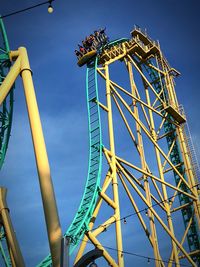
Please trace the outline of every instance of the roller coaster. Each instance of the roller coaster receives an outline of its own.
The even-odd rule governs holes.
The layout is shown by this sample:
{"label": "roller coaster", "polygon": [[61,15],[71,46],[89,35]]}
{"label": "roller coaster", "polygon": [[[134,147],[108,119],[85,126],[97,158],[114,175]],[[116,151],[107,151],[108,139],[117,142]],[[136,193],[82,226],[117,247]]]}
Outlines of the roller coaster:
{"label": "roller coaster", "polygon": [[[31,97],[25,87],[32,87],[31,72],[24,48],[20,48],[16,51],[10,51],[4,27],[1,20],[2,44],[0,48],[0,100],[1,106],[0,117],[0,166],[2,166],[8,145],[11,128],[13,107],[13,93],[14,81],[20,72],[23,80],[31,127],[41,189],[50,247],[50,254],[39,263],[36,267],[61,266],[60,258],[61,242],[62,237],[68,240],[69,255],[76,254],[73,266],[80,267],[87,266],[99,258],[104,259],[109,266],[120,267],[127,266],[126,251],[123,247],[126,241],[122,223],[126,224],[130,217],[134,215],[133,226],[138,225],[138,232],[149,242],[144,242],[138,245],[145,247],[149,246],[152,253],[151,259],[156,267],[171,266],[200,266],[200,231],[199,172],[196,159],[188,129],[186,117],[176,97],[174,80],[180,73],[171,67],[161,51],[159,43],[153,40],[141,29],[135,26],[131,33],[131,38],[122,38],[112,41],[93,51],[89,52],[77,61],[79,66],[86,66],[86,94],[88,114],[89,138],[89,162],[88,173],[83,196],[76,214],[71,224],[62,236],[61,234],[51,179],[49,171],[47,177],[43,177],[43,168],[48,168],[48,161],[43,142],[41,126],[38,128],[39,115],[36,109],[36,101],[33,90]],[[2,228],[0,238],[0,250],[6,266],[24,266],[20,250],[15,253],[15,249],[18,245],[16,240],[14,248],[8,236],[10,228],[6,226],[1,212],[1,220]],[[104,241],[106,233],[112,236],[112,242],[115,251],[110,254],[109,248]],[[46,187],[43,183],[44,178],[48,180],[48,196],[44,192]],[[129,240],[130,244],[134,244],[134,230]],[[93,245],[94,249],[88,252],[87,244]],[[41,163],[41,156],[40,152],[47,163]],[[52,241],[55,233],[56,240]]]}

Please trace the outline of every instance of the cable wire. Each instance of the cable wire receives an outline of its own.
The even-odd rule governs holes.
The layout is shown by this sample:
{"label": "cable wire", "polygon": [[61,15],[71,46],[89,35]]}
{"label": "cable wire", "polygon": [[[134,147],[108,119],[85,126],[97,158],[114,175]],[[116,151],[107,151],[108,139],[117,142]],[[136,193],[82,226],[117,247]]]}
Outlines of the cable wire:
{"label": "cable wire", "polygon": [[46,4],[50,4],[54,1],[56,0],[49,0],[44,2],[31,6],[30,7],[15,11],[4,15],[0,16],[0,19],[5,18],[21,13],[32,9]]}
{"label": "cable wire", "polygon": [[[106,229],[106,227],[111,225],[117,221],[121,221],[128,218],[140,213],[145,211],[145,212],[149,209],[154,207],[167,201],[169,201],[173,198],[177,197],[180,193],[181,195],[180,191],[177,195],[173,196],[170,197],[164,200],[154,204],[148,207],[146,207],[138,211],[127,215],[117,220],[116,220],[113,222],[105,224],[101,224],[97,227],[92,229],[93,230],[95,230],[102,226],[103,227],[105,227]],[[188,204],[192,203],[194,201],[190,202],[192,201],[188,202]],[[198,183],[197,185],[193,186],[194,187],[198,187]]]}
{"label": "cable wire", "polygon": [[[147,259],[148,262],[150,262],[150,260],[155,261],[166,263],[176,263],[172,260],[163,260],[148,256],[143,255],[136,253],[128,251],[122,250],[123,251],[116,249],[118,248],[109,247],[111,246],[104,246],[106,245],[102,246],[106,249],[111,250],[117,252],[121,252],[121,254],[126,254],[132,256],[134,256],[140,258]],[[177,267],[180,266],[191,267],[191,265],[182,264],[182,262],[180,265],[180,263],[176,265]],[[81,241],[85,242],[89,244],[94,245],[92,242],[84,240],[85,239],[78,239]],[[98,245],[95,246],[98,248]]]}
{"label": "cable wire", "polygon": [[[178,193],[176,196],[172,196],[168,198],[165,200],[159,202],[152,205],[147,208],[144,208],[138,211],[127,215],[123,217],[118,220],[116,220],[113,222],[106,224],[101,224],[97,227],[92,229],[93,230],[95,230],[102,226],[106,228],[106,227],[111,225],[117,221],[121,221],[137,214],[148,210],[149,208],[154,207],[158,205],[163,203],[164,202],[169,201],[173,198],[177,197],[177,196],[182,193]],[[118,249],[107,246],[104,245],[103,247],[110,250],[120,252],[123,254],[125,254],[137,257],[144,258],[148,260],[148,262],[151,260],[167,263],[176,263],[172,260],[163,260],[152,257],[147,256],[123,250],[124,251],[118,250]],[[92,242],[87,240],[87,241],[83,239],[79,239],[80,241],[85,242],[89,244],[95,245]],[[177,267],[180,266],[190,267],[190,265],[182,264],[178,264]],[[198,184],[194,186],[192,187],[197,187],[200,185]],[[97,245],[96,245],[97,247],[99,246]],[[189,201],[188,203],[190,203]]]}

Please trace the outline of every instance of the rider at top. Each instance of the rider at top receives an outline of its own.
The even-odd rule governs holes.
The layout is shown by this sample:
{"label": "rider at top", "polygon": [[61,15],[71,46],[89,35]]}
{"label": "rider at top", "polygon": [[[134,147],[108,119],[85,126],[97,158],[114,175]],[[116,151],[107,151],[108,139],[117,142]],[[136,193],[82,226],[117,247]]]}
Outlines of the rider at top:
{"label": "rider at top", "polygon": [[82,54],[82,56],[91,51],[95,50],[99,50],[102,46],[107,44],[108,42],[108,38],[105,33],[106,28],[102,29],[96,30],[95,29],[94,34],[91,34],[85,38],[82,42],[82,45],[77,45],[79,46],[79,50],[75,50],[75,53],[79,60],[81,56]]}

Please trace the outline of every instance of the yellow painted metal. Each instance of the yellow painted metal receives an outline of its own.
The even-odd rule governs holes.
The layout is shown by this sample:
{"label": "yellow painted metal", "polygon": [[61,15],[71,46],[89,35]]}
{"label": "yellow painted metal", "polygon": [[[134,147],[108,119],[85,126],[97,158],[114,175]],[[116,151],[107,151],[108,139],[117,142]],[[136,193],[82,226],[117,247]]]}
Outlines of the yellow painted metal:
{"label": "yellow painted metal", "polygon": [[93,236],[96,237],[101,233],[104,231],[106,231],[109,226],[115,222],[116,222],[116,218],[114,214],[113,216],[112,216],[107,220],[100,225],[99,227],[92,231]]}
{"label": "yellow painted metal", "polygon": [[11,249],[9,249],[9,253],[11,260],[12,267],[17,267],[14,261],[14,257],[13,257]]}
{"label": "yellow painted metal", "polygon": [[120,107],[120,106],[117,101],[116,97],[113,95],[113,98],[117,107],[124,122],[131,137],[136,148],[138,152],[138,153],[142,153],[140,151],[140,147],[138,145],[136,141],[136,139],[131,129],[131,127],[130,127],[128,122],[125,117],[121,108]]}
{"label": "yellow painted metal", "polygon": [[170,211],[172,212],[170,213],[175,212],[179,210],[181,210],[193,204],[193,201],[190,202],[185,204],[177,207],[178,208],[174,208]]}
{"label": "yellow painted metal", "polygon": [[[118,265],[115,261],[110,255],[104,248],[99,241],[95,238],[91,232],[88,232],[87,234],[89,239],[98,249],[103,250],[103,255],[105,259],[106,259],[110,266],[117,267],[121,266],[120,267],[122,266],[120,265]],[[122,254],[122,251],[119,252]]]}
{"label": "yellow painted metal", "polygon": [[192,266],[196,266],[196,265],[192,259],[191,259],[186,251],[180,243],[176,238],[174,234],[174,232],[173,234],[169,228],[168,228],[160,217],[152,206],[149,206],[149,204],[145,197],[143,196],[137,187],[131,180],[122,167],[118,163],[119,168],[124,175],[129,181],[132,185],[132,186],[137,193],[140,197],[143,202],[144,202],[154,215],[158,221],[162,226],[167,233],[171,238],[174,243],[178,246],[185,256],[192,265]]}
{"label": "yellow painted metal", "polygon": [[169,71],[168,70],[166,77],[165,75],[166,80],[166,84],[168,91],[169,97],[169,101],[170,105],[174,106],[178,111],[178,103],[175,93],[172,82],[172,80],[171,80],[169,75]]}
{"label": "yellow painted metal", "polygon": [[118,48],[114,47],[116,46],[111,47],[109,55],[106,50],[106,49],[104,50],[102,56],[101,54],[101,58],[106,57],[107,59],[105,65],[107,65],[107,66],[117,61],[117,60],[121,60],[125,57],[126,53],[126,50],[125,43],[122,43],[122,47],[118,49]]}
{"label": "yellow painted metal", "polygon": [[[89,231],[91,231],[93,227],[97,216],[102,204],[103,200],[102,196],[101,198],[100,196],[97,202],[96,206],[94,210],[93,215],[88,227],[89,229]],[[76,256],[75,263],[81,258],[84,252],[85,248],[87,244],[88,239],[87,235],[85,235],[79,249],[77,254]],[[111,173],[109,170],[105,178],[102,188],[101,193],[105,193],[106,189],[107,189],[111,182]]]}
{"label": "yellow painted metal", "polygon": [[104,192],[100,192],[100,195],[108,204],[109,205],[114,209],[116,208],[116,206],[115,202],[108,197]]}
{"label": "yellow painted metal", "polygon": [[[157,267],[164,266],[158,241],[158,236],[156,224],[158,222],[170,238],[171,244],[171,253],[168,266],[172,266],[171,260],[178,266],[184,257],[192,266],[196,266],[191,256],[199,251],[187,252],[184,245],[189,228],[192,222],[192,217],[179,243],[173,224],[172,215],[190,205],[194,206],[194,215],[200,226],[199,197],[185,140],[184,134],[179,123],[182,115],[179,111],[178,101],[176,96],[172,74],[172,70],[167,64],[158,46],[141,33],[131,40],[103,50],[98,62],[103,66],[98,68],[98,72],[105,81],[106,85],[106,104],[99,102],[99,106],[107,113],[108,119],[109,141],[110,147],[102,149],[109,166],[93,215],[76,257],[75,263],[82,257],[87,243],[89,240],[98,248],[103,250],[103,255],[110,266],[120,267],[124,266],[119,193],[118,183],[120,180],[142,227],[147,236],[154,251],[155,263]],[[28,110],[41,189],[51,251],[54,267],[59,267],[61,231],[57,211],[46,150],[31,76],[31,72],[26,51],[23,47],[10,53],[11,60],[15,62],[8,75],[1,86],[0,95],[0,104],[4,100],[9,90],[9,86],[13,83],[20,72],[23,80]],[[112,99],[118,109],[129,135],[140,158],[140,167],[116,155],[115,146]],[[152,65],[147,60],[145,65],[157,72],[159,82],[163,79],[168,93],[171,112],[166,105],[165,94],[163,97],[164,87],[161,82],[161,91],[157,92],[150,81],[143,72],[132,56],[133,54],[143,62],[153,56],[157,59],[157,66]],[[109,71],[110,65],[119,60],[124,61],[130,79],[130,90],[125,89],[110,79]],[[117,249],[117,261],[114,260],[97,238],[100,234],[112,224],[115,224],[115,233]],[[176,127],[176,137],[166,155],[158,141],[167,136],[162,131],[166,119]],[[146,161],[145,150],[143,143],[143,134],[152,145],[159,175],[153,175]],[[112,215],[99,226],[93,229],[97,217],[104,201],[111,207]],[[129,186],[134,190],[148,209],[149,227],[140,213],[136,202],[130,190]],[[174,165],[170,159],[170,155],[177,140],[179,141],[184,162]],[[134,70],[138,73],[144,83],[146,100],[142,98],[134,80]],[[190,203],[173,208],[175,197],[180,193],[190,198]],[[180,177],[179,183],[175,185],[167,180],[165,176],[168,172],[173,172]],[[168,226],[153,206],[153,200],[157,205],[166,214]],[[166,114],[162,114],[165,109],[173,116],[179,118],[174,121],[169,120]],[[184,163],[187,180],[179,171],[179,167]],[[113,199],[106,193],[107,187],[112,187]],[[133,123],[126,118],[127,110],[134,122],[135,132],[133,128]],[[173,192],[173,196],[170,203],[168,200],[168,189]],[[159,127],[155,127],[155,116],[160,118]],[[130,169],[140,174],[140,179],[131,173]],[[184,192],[181,188],[183,182],[188,191]],[[14,256],[11,250],[11,257],[14,266]],[[140,36],[146,45],[140,42]],[[156,190],[158,197],[154,195]],[[48,181],[46,186],[44,180]],[[142,121],[142,116],[146,123]],[[130,101],[128,104],[127,97]]]}
{"label": "yellow painted metal", "polygon": [[[163,117],[163,115],[151,106],[150,106],[135,95],[134,95],[126,90],[125,89],[114,82],[110,80],[110,85],[112,88],[113,90],[116,86],[118,88],[133,99],[134,100],[142,104],[142,106],[148,107],[148,108],[152,110],[157,114],[162,117]],[[105,75],[103,73],[99,71],[99,73],[104,79],[105,77]]]}
{"label": "yellow painted metal", "polygon": [[11,258],[12,262],[14,266],[24,267],[25,266],[21,251],[18,243],[14,229],[9,215],[9,211],[6,200],[7,189],[2,187],[0,187],[0,223],[1,221],[4,228],[6,237],[6,240],[10,249],[12,257]]}
{"label": "yellow painted metal", "polygon": [[[160,152],[156,146],[154,145],[155,152],[157,161],[158,169],[161,181],[164,182],[165,180],[161,161]],[[171,215],[170,208],[168,201],[164,202],[164,203],[166,211],[166,216],[167,214],[169,228],[173,236],[174,236],[174,228]],[[151,126],[152,136],[155,141],[156,143],[157,141],[157,136],[156,134],[154,121],[153,114],[151,110],[149,110],[149,114]],[[175,243],[173,239],[170,241],[172,242],[173,252],[175,260],[175,264],[178,265],[179,265],[179,261],[176,244]],[[162,184],[162,188],[164,199],[168,199],[168,196],[166,186],[163,182]],[[150,97],[149,92],[147,87],[146,86],[145,90],[147,101],[148,104],[151,105],[150,101]]]}
{"label": "yellow painted metal", "polygon": [[[133,206],[141,224],[145,232],[147,237],[150,241],[151,244],[154,249],[155,258],[160,260],[155,262],[155,265],[160,266],[164,266],[164,264],[159,253],[158,245],[157,240],[156,232],[154,228],[155,228],[155,225],[153,225],[152,232],[152,236],[150,233],[143,219],[135,202],[134,199],[131,194],[121,174],[119,174],[119,176],[123,185],[130,200]],[[149,218],[153,218],[153,215],[150,210],[148,217],[149,216],[152,216]],[[154,220],[153,223],[154,224],[155,224]],[[156,240],[155,238],[156,236]]]}
{"label": "yellow painted metal", "polygon": [[[192,222],[193,218],[193,216],[191,216],[190,220],[186,229],[183,236],[181,242],[181,244],[182,246],[186,238],[187,234]],[[174,258],[173,253],[173,249],[172,252],[170,256],[170,259],[173,260],[173,256]],[[168,266],[171,267],[172,266],[172,262],[170,262]],[[180,252],[180,248],[178,251],[178,255]],[[179,258],[180,260],[180,255]]]}
{"label": "yellow painted metal", "polygon": [[[136,139],[132,132],[132,131],[125,117],[121,108],[120,107],[118,102],[117,101],[116,97],[113,94],[113,98],[117,107],[124,122],[131,137],[136,148],[140,155],[141,158],[143,154],[141,152],[141,148],[136,141]],[[157,185],[153,179],[152,181],[157,192],[161,200],[162,202],[163,200],[163,198]],[[145,164],[143,165],[144,169],[144,170],[149,171],[149,167],[148,167],[146,162],[144,160]],[[152,197],[155,199],[153,195]]]}
{"label": "yellow painted metal", "polygon": [[[188,183],[181,174],[178,170],[173,164],[166,156],[164,152],[160,146],[155,141],[145,126],[136,116],[132,111],[129,106],[119,94],[116,90],[115,92],[117,96],[118,96],[120,100],[124,105],[133,117],[138,123],[141,127],[141,128],[148,137],[158,150],[161,154],[166,160],[173,169],[179,176],[183,183],[187,184],[186,185],[190,190],[194,195],[193,190]],[[196,198],[195,196],[194,198]]]}
{"label": "yellow painted metal", "polygon": [[115,161],[115,148],[114,137],[113,120],[112,115],[111,94],[111,90],[110,86],[109,71],[107,63],[105,66],[106,87],[106,93],[108,112],[108,118],[109,138],[111,155],[111,159],[112,173],[111,172],[112,180],[112,184],[114,201],[116,205],[115,213],[116,219],[116,236],[118,255],[118,262],[120,267],[124,267],[124,261],[123,256],[121,252],[123,251],[122,242],[121,224],[120,217],[120,212],[119,199],[118,190],[117,171]]}
{"label": "yellow painted metal", "polygon": [[182,152],[183,158],[184,164],[185,162],[187,177],[188,175],[190,187],[193,188],[194,195],[196,196],[196,200],[194,202],[194,207],[199,230],[200,232],[200,196],[198,193],[198,189],[197,189],[194,177],[192,170],[191,162],[189,157],[189,153],[186,146],[185,139],[183,135],[183,132],[181,127],[180,126],[177,130],[177,133],[180,139],[180,144]]}
{"label": "yellow painted metal", "polygon": [[61,239],[62,235],[56,204],[52,181],[51,177],[49,164],[42,129],[36,98],[35,94],[29,62],[27,52],[24,47],[19,47],[19,55],[21,58],[21,74],[23,82],[26,101],[28,113],[33,142],[36,161],[38,173],[43,204],[46,222],[51,253],[53,265],[55,267],[60,267],[60,259]]}
{"label": "yellow painted metal", "polygon": [[[23,82],[26,101],[33,143],[38,173],[45,217],[48,235],[51,254],[52,257],[53,267],[60,267],[61,239],[62,237],[60,224],[57,210],[55,197],[53,187],[47,153],[38,109],[34,88],[32,78],[32,74],[29,63],[27,52],[24,47],[20,47],[17,51],[11,51],[10,56],[11,60],[16,60],[10,71],[1,86],[0,91],[0,104],[2,103],[12,86],[18,75],[21,74]],[[12,249],[13,257],[15,261],[16,256]],[[23,265],[15,264],[18,266],[22,266]]]}
{"label": "yellow painted metal", "polygon": [[[141,52],[137,48],[138,43],[134,41],[124,43],[120,46],[113,47],[102,52],[99,59],[101,66],[97,70],[99,75],[104,79],[106,87],[106,105],[99,102],[100,107],[107,113],[108,119],[108,130],[110,144],[109,148],[104,147],[103,151],[110,169],[110,179],[105,179],[93,217],[89,225],[89,230],[81,245],[77,256],[76,261],[82,256],[88,239],[96,246],[106,251],[102,244],[97,240],[97,236],[112,224],[115,224],[116,230],[115,234],[118,253],[118,267],[123,266],[124,262],[120,262],[120,253],[122,250],[122,235],[120,222],[121,220],[120,215],[118,183],[120,180],[122,184],[141,225],[149,240],[154,252],[155,266],[160,267],[166,266],[165,262],[162,258],[158,240],[157,223],[161,225],[162,229],[167,233],[171,243],[171,253],[168,264],[170,267],[174,262],[178,267],[181,258],[185,257],[192,266],[197,266],[192,258],[193,253],[188,253],[185,248],[184,244],[190,224],[184,233],[181,242],[179,242],[175,232],[172,217],[173,213],[182,210],[189,205],[193,205],[195,209],[195,215],[199,217],[198,204],[198,196],[194,181],[185,179],[184,175],[179,172],[179,168],[183,163],[174,165],[171,160],[170,155],[173,150],[176,140],[180,141],[182,153],[187,158],[183,160],[187,170],[187,175],[192,176],[191,167],[179,121],[169,119],[163,112],[166,107],[166,97],[164,94],[164,86],[161,81],[163,78],[170,96],[169,103],[177,114],[181,116],[178,109],[178,102],[176,96],[170,71],[164,58],[162,58],[159,48],[155,48],[156,54],[152,54],[156,57],[157,66],[152,65],[147,61],[144,63],[158,73],[158,79],[161,85],[161,91],[157,92],[150,81],[131,55],[131,53],[135,53],[136,57],[144,62],[144,58],[150,50],[146,46],[145,51]],[[132,163],[117,155],[115,151],[115,142],[114,137],[115,131],[113,121],[113,111],[111,103],[113,99],[129,135],[140,158],[140,165]],[[130,84],[129,90],[125,89],[117,83],[110,79],[109,72],[110,65],[119,60],[124,62],[129,76]],[[166,120],[176,127],[177,135],[166,154],[158,142],[168,135],[162,132]],[[143,143],[143,137],[154,147],[154,156],[157,163],[158,176],[152,173],[146,161],[145,150]],[[114,210],[114,214],[103,223],[92,231],[96,219],[100,210],[103,201],[109,204]],[[149,226],[145,221],[140,213],[136,202],[131,192],[130,187],[133,189],[148,208]],[[134,71],[136,71],[141,77],[145,91],[145,100],[141,96],[134,80]],[[180,193],[186,196],[190,199],[190,203],[173,208],[175,197]],[[170,172],[175,173],[180,177],[178,184],[175,184],[164,177]],[[113,201],[106,193],[105,180],[108,186],[112,180],[113,197]],[[166,216],[167,225],[164,221],[163,218],[152,206],[156,204]],[[139,179],[132,173],[130,169],[142,175]],[[110,265],[112,265],[113,259],[104,255]],[[183,182],[188,190],[184,192],[181,186]],[[157,130],[155,122],[158,117],[160,121]],[[127,119],[127,110],[134,121]],[[173,194],[168,195],[168,191],[173,192]],[[135,126],[133,131],[133,121],[135,122]],[[145,36],[145,40],[149,39]],[[171,201],[168,200],[169,196]],[[181,256],[178,255],[182,252]]]}
{"label": "yellow painted metal", "polygon": [[[181,127],[177,127],[176,130],[178,137],[180,141],[180,146],[183,158],[184,164],[186,168],[185,169],[188,178],[188,182],[190,186],[193,190],[194,195],[196,196],[196,200],[194,202],[194,207],[196,216],[197,224],[198,222],[199,232],[200,230],[200,197],[198,196],[198,192],[194,178],[194,175],[192,171],[192,167],[191,160],[189,156],[189,152],[187,149],[186,142],[183,133],[182,127],[180,126]],[[178,102],[175,91],[174,86],[173,78],[170,75],[168,70],[166,77],[166,82],[167,88],[169,92],[172,106],[178,111],[179,111],[179,107]]]}
{"label": "yellow painted metal", "polygon": [[[152,239],[153,243],[152,242],[154,253],[155,258],[158,259],[160,258],[158,244],[157,235],[156,230],[154,217],[151,211],[152,210],[148,210],[148,216],[151,218],[150,223],[150,227],[152,235]],[[141,158],[140,156],[141,162],[141,166],[143,170],[145,170],[147,165],[146,163],[144,151],[143,147],[143,143],[141,127],[136,121],[136,128],[138,144],[140,148]],[[132,66],[130,61],[129,60],[127,66],[128,68],[129,76],[132,94],[132,95],[136,96],[136,84],[135,84],[133,75]],[[146,198],[150,206],[152,205],[149,182],[146,175],[143,175],[144,183],[144,187],[146,195]],[[133,110],[138,120],[139,120],[139,112],[138,110],[137,103],[133,98]],[[161,262],[162,261],[155,261],[155,266],[159,267]],[[150,107],[150,103],[147,102]],[[151,119],[150,122],[151,124]]]}
{"label": "yellow painted metal", "polygon": [[0,87],[0,105],[1,105],[6,97],[15,81],[18,76],[20,72],[21,65],[21,61],[20,57],[19,57],[14,64],[10,69],[10,70]]}
{"label": "yellow painted metal", "polygon": [[108,108],[104,105],[102,103],[98,102],[98,104],[103,110],[108,112]]}
{"label": "yellow painted metal", "polygon": [[147,171],[140,168],[135,165],[132,164],[122,159],[123,158],[115,157],[122,162],[123,162],[128,166],[129,166],[138,171],[148,176],[150,176],[150,177],[158,182],[163,184],[177,191],[178,192],[179,192],[195,200],[196,200],[196,197],[180,189],[178,188],[180,187],[176,187],[169,183],[165,181],[160,179],[161,178],[154,176],[156,175],[152,175],[152,174],[147,172]]}
{"label": "yellow painted metal", "polygon": [[131,194],[129,189],[128,188],[128,187],[125,182],[122,175],[121,176],[121,172],[119,172],[119,176],[122,183],[131,202],[137,215],[146,234],[152,245],[153,247],[153,242],[152,237],[143,219],[141,213],[140,215],[140,211],[136,204],[136,201],[135,203],[133,196],[132,198],[132,194]]}
{"label": "yellow painted metal", "polygon": [[17,60],[15,59],[17,59],[19,55],[19,51],[17,50],[13,50],[15,51],[10,51],[9,54],[10,61],[13,62]]}
{"label": "yellow painted metal", "polygon": [[[197,256],[200,255],[200,250],[197,250],[193,251],[187,254],[190,256],[197,255]],[[181,255],[180,254],[179,259],[184,259],[185,257],[185,255]]]}
{"label": "yellow painted metal", "polygon": [[93,50],[88,52],[80,58],[77,64],[78,64],[79,68],[80,67],[87,63],[88,61],[89,60],[97,54],[96,50]]}
{"label": "yellow painted metal", "polygon": [[140,74],[144,80],[151,89],[156,96],[162,104],[165,104],[159,95],[155,90],[151,84],[143,73],[134,61],[129,55],[128,57],[129,59],[133,65]]}

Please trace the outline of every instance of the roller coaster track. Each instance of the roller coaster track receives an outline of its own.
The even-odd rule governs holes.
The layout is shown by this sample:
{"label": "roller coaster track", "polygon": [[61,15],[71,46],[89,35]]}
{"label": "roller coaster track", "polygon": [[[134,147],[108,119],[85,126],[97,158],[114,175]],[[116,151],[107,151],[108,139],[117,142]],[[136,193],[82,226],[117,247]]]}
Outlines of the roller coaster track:
{"label": "roller coaster track", "polygon": [[[4,162],[8,146],[10,135],[12,123],[13,111],[13,102],[14,86],[13,86],[3,103],[0,107],[0,169],[1,169]],[[4,80],[11,66],[11,63],[9,57],[9,51],[10,51],[7,37],[6,33],[2,19],[0,19],[0,87]],[[11,263],[5,238],[3,226],[2,228],[0,224],[0,252],[3,258],[6,267],[11,266]]]}
{"label": "roller coaster track", "polygon": [[[175,179],[175,183],[178,190],[174,194],[178,194],[181,212],[183,217],[188,244],[191,256],[184,254],[192,262],[191,257],[198,265],[200,262],[200,258],[198,252],[200,248],[200,243],[197,225],[193,215],[196,207],[191,205],[190,191],[191,187],[189,184],[181,182],[187,179],[186,167],[184,164],[180,149],[181,143],[177,141],[179,127],[185,120],[181,113],[175,108],[170,105],[170,97],[168,96],[167,85],[163,84],[160,73],[165,73],[164,71],[158,72],[159,68],[159,64],[155,65],[153,60],[151,60],[152,56],[160,56],[159,45],[155,42],[148,38],[146,34],[135,28],[136,35],[131,39],[124,38],[118,39],[108,44],[101,49],[97,51],[98,56],[91,58],[87,64],[86,81],[86,90],[88,114],[89,138],[89,156],[88,173],[85,187],[81,202],[77,212],[71,224],[63,236],[70,240],[69,245],[69,254],[71,254],[81,241],[84,234],[91,231],[89,224],[92,220],[93,213],[97,204],[97,200],[104,190],[104,185],[101,190],[100,183],[102,167],[102,149],[103,151],[100,111],[100,105],[98,94],[97,71],[97,65],[102,65],[115,62],[116,60],[125,61],[128,67],[131,59],[136,67],[141,72],[145,71],[150,77],[150,84],[157,95],[156,101],[160,102],[158,107],[154,108],[154,103],[151,109],[147,103],[141,101],[141,103],[151,110],[158,110],[164,119],[161,124],[164,130],[164,137],[166,137],[169,154],[170,163],[175,167],[170,169]],[[13,90],[10,91],[0,110],[0,169],[3,163],[8,145],[11,129],[13,106]],[[0,86],[3,81],[11,65],[9,57],[9,49],[4,27],[1,20],[0,28],[3,38],[3,46],[0,45]],[[3,227],[0,238],[0,250],[6,266],[10,266],[10,260],[6,252],[6,246],[1,245],[5,242]],[[158,150],[158,145],[140,121],[138,116],[133,116],[138,124],[145,132]],[[48,267],[52,266],[52,259],[50,254],[36,267]],[[137,191],[149,208],[149,213],[153,212],[150,202],[144,198],[140,191]],[[118,96],[126,107],[126,102],[123,100],[113,86],[113,93]],[[113,261],[109,259],[107,253],[105,258],[111,266],[118,266],[117,264],[113,265]],[[164,223],[160,220],[163,227],[171,235],[172,230],[167,228]],[[114,164],[118,164],[120,170],[124,171],[126,169],[116,161]],[[173,235],[175,243],[179,245],[183,253],[184,250]],[[118,259],[122,258],[121,253],[122,249],[118,249]],[[145,87],[145,76],[142,72],[141,76]],[[162,165],[162,175],[168,171],[164,170],[165,164]],[[115,206],[119,207],[119,202],[110,202]],[[167,70],[165,75],[169,74],[168,63],[166,62]],[[120,171],[118,174],[123,181],[122,173]],[[166,210],[166,214],[170,214],[170,208]],[[119,266],[125,266],[120,263],[124,262],[121,259]],[[106,81],[110,78],[105,76]],[[151,173],[143,172],[146,175]],[[171,257],[173,259],[173,249]],[[139,97],[136,101],[140,102]],[[129,190],[126,191],[129,196]],[[96,248],[98,245],[94,242]],[[130,184],[135,188],[134,184]],[[125,176],[128,173],[124,172]],[[117,223],[120,220],[116,219]],[[135,115],[132,111],[131,114]],[[160,193],[158,186],[158,191]]]}
{"label": "roller coaster track", "polygon": [[[171,163],[175,166],[179,173],[186,179],[185,169],[180,149],[178,140],[176,140],[176,126],[185,122],[184,117],[172,107],[174,114],[171,114],[163,105],[165,104],[170,106],[170,100],[167,91],[158,71],[159,67],[154,66],[153,60],[149,59],[153,56],[159,55],[160,51],[158,43],[150,40],[146,34],[135,28],[135,33],[139,34],[139,40],[137,35],[130,40],[124,38],[116,40],[110,43],[100,51],[101,56],[95,58],[87,64],[86,86],[87,92],[88,115],[89,127],[90,150],[88,175],[85,188],[81,203],[73,221],[64,235],[70,238],[70,254],[72,253],[84,234],[88,230],[88,225],[90,221],[97,201],[98,193],[100,190],[100,181],[102,157],[102,146],[100,117],[97,81],[97,64],[100,65],[106,62],[114,62],[116,59],[121,60],[128,55],[140,55],[145,61],[138,62],[138,67],[147,73],[150,78],[150,81],[156,92],[160,97],[161,101],[158,109],[162,115],[166,118],[163,123],[163,127],[166,138]],[[193,216],[194,210],[189,197],[182,193],[178,193],[179,200],[184,223],[185,228],[187,232],[187,240],[192,259],[199,264],[200,260],[197,254],[192,255],[192,252],[199,251],[200,245],[197,225],[195,220],[190,221]],[[185,192],[190,193],[188,188],[185,183],[181,183],[180,178],[176,171],[173,171],[176,186]],[[49,255],[36,267],[47,267],[51,266],[51,256]],[[167,67],[169,72],[168,63],[163,59]],[[156,68],[149,67],[153,66]]]}
{"label": "roller coaster track", "polygon": [[[12,123],[13,107],[13,87],[12,89],[0,108],[0,170],[2,166],[5,158],[5,157],[8,146],[10,135]],[[11,64],[9,57],[9,51],[10,51],[6,34],[2,19],[0,19],[0,72],[0,85],[1,85],[8,72],[10,68]]]}
{"label": "roller coaster track", "polygon": [[[87,64],[86,83],[87,106],[88,110],[89,136],[90,147],[89,158],[88,174],[84,192],[80,205],[76,214],[71,224],[67,230],[64,235],[70,238],[70,254],[71,254],[80,241],[85,232],[88,230],[88,225],[92,216],[97,200],[100,189],[100,182],[102,163],[102,137],[100,115],[98,92],[97,79],[97,57]],[[51,266],[51,257],[49,254],[42,262],[37,265],[37,267],[44,267]]]}

